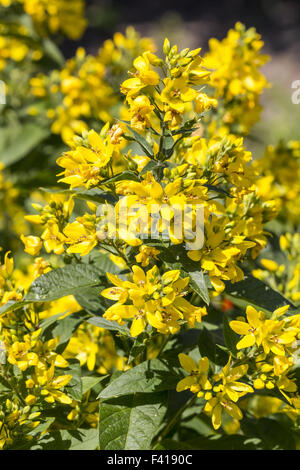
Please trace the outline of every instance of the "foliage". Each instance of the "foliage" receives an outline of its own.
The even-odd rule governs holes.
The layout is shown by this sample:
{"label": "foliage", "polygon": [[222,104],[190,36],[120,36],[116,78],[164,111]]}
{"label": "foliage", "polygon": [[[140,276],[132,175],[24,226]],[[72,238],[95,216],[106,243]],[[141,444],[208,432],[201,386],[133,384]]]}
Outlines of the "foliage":
{"label": "foliage", "polygon": [[299,197],[299,142],[290,142],[267,148],[265,156],[254,161],[242,142],[260,115],[259,97],[268,82],[259,69],[268,59],[260,53],[263,44],[257,32],[238,23],[223,41],[211,40],[208,53],[202,58],[200,49],[180,51],[166,39],[160,57],[152,40],[140,37],[131,27],[104,43],[95,56],[79,47],[74,58],[65,61],[58,46],[60,34],[77,40],[85,26],[82,0],[73,0],[71,10],[64,1],[1,1],[0,62],[2,78],[7,84],[7,102],[1,113],[0,222],[2,256],[0,275],[0,449],[295,449],[299,447],[299,378],[298,341],[300,337],[299,237],[296,231],[298,219],[292,203]]}

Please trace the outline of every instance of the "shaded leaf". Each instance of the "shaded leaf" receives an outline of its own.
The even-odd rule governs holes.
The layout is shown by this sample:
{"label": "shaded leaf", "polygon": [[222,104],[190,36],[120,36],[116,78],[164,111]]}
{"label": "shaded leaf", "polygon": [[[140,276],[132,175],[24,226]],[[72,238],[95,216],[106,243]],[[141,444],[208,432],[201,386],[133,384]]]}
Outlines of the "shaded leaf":
{"label": "shaded leaf", "polygon": [[178,362],[167,360],[154,359],[146,361],[121,374],[117,379],[113,381],[100,393],[99,398],[104,399],[135,393],[147,393],[175,389],[177,383],[182,377],[181,370]]}
{"label": "shaded leaf", "polygon": [[291,307],[291,311],[296,308],[289,300],[263,282],[248,274],[243,280],[233,284],[228,281],[225,282],[226,286],[226,293],[238,307],[245,309],[247,305],[251,305],[255,308],[271,312],[280,307],[289,304]]}
{"label": "shaded leaf", "polygon": [[31,123],[27,123],[19,129],[13,129],[11,137],[8,144],[5,149],[2,153],[0,160],[4,165],[4,166],[8,166],[19,161],[23,158],[40,143],[50,135],[50,130],[37,125]]}
{"label": "shaded leaf", "polygon": [[151,443],[161,423],[166,411],[166,394],[162,393],[156,394],[137,394],[129,395],[100,402],[99,413],[99,436],[100,450],[147,450],[151,449]]}
{"label": "shaded leaf", "polygon": [[76,295],[81,293],[82,289],[89,287],[103,285],[103,278],[104,274],[101,268],[92,265],[84,264],[78,264],[76,265],[66,265],[65,267],[56,269],[42,275],[35,280],[31,286],[25,298],[26,301],[33,302],[39,302],[52,301],[68,295]]}

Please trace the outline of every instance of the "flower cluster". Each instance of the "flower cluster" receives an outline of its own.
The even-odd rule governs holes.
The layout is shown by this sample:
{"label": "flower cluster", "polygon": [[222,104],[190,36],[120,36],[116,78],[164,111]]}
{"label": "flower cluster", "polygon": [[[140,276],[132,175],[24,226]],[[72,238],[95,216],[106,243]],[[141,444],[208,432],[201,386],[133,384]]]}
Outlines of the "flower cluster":
{"label": "flower cluster", "polygon": [[[63,227],[48,221],[42,239],[47,241],[46,251],[87,254],[101,242],[102,246],[114,234],[120,242],[119,248],[142,246],[141,228],[153,208],[160,219],[157,229],[160,236],[167,236],[173,244],[184,244],[195,235],[196,226],[200,222],[196,211],[199,204],[203,209],[203,226],[205,234],[203,247],[187,250],[188,257],[208,273],[214,291],[221,292],[225,287],[224,281],[236,282],[243,279],[243,272],[238,263],[248,255],[250,248],[252,257],[256,257],[267,241],[262,226],[276,214],[273,201],[261,201],[256,189],[257,178],[250,164],[252,154],[244,149],[242,139],[232,136],[207,139],[193,134],[193,128],[211,106],[208,96],[203,93],[203,84],[209,80],[210,74],[203,66],[198,50],[191,51],[187,49],[180,52],[166,40],[164,46],[165,60],[159,58],[148,50],[134,60],[134,75],[122,83],[121,90],[126,96],[126,101],[129,106],[130,126],[124,123],[104,126],[99,134],[92,130],[74,139],[71,150],[63,154],[57,162],[64,170],[59,181],[68,184],[70,188],[98,188],[112,193],[112,200],[119,198],[115,208],[118,225],[115,232],[105,218],[97,216],[97,206],[89,203],[90,212]],[[126,149],[126,141],[135,141],[141,145],[143,152],[132,156],[132,148]],[[129,214],[125,224],[119,217],[125,208]],[[181,214],[188,205],[190,210],[184,222]],[[175,222],[181,215],[181,234]],[[147,171],[147,165],[156,165],[156,171]],[[143,235],[149,236],[151,225],[147,225]],[[199,106],[199,95],[208,106]],[[130,179],[125,179],[129,171]],[[40,249],[40,242],[35,245]]]}
{"label": "flower cluster", "polygon": [[[270,391],[275,389],[282,394],[286,402],[290,404],[287,410],[297,409],[297,387],[295,381],[292,377],[292,370],[295,363],[298,346],[297,342],[300,334],[300,318],[299,314],[287,316],[288,305],[275,310],[268,319],[262,311],[257,311],[249,305],[246,311],[247,321],[242,317],[229,323],[232,330],[243,337],[235,346],[239,352],[236,357],[230,357],[226,365],[217,373],[211,373],[210,362],[207,357],[202,357],[198,364],[191,358],[185,354],[179,354],[179,360],[182,367],[189,375],[181,380],[177,385],[177,391],[189,390],[205,401],[204,412],[211,416],[214,429],[218,429],[222,423],[222,411],[229,415],[235,420],[240,421],[243,415],[237,403],[241,398],[248,394],[253,394],[258,390],[265,389]],[[246,355],[240,352],[247,348]],[[243,377],[243,382],[238,381]]]}
{"label": "flower cluster", "polygon": [[191,358],[185,354],[181,353],[179,359],[182,368],[190,374],[190,375],[181,380],[177,385],[177,392],[189,389],[193,393],[197,394],[197,397],[202,398],[206,401],[204,410],[211,418],[214,429],[218,429],[222,423],[222,412],[224,411],[236,420],[241,420],[243,416],[241,410],[236,404],[239,399],[249,393],[255,392],[252,387],[246,383],[237,381],[247,373],[248,365],[244,364],[236,367],[232,367],[230,358],[220,373],[212,375],[212,377],[208,379],[209,361],[207,357],[202,357],[198,364]]}
{"label": "flower cluster", "polygon": [[[300,316],[294,303],[299,302],[299,235],[293,232],[284,234],[279,226],[282,221],[297,225],[298,175],[299,144],[295,141],[267,148],[264,158],[252,162],[252,154],[246,149],[243,139],[260,115],[259,96],[268,84],[260,69],[268,58],[260,53],[263,44],[257,32],[238,23],[223,41],[211,40],[208,53],[202,58],[200,49],[180,49],[165,39],[161,58],[157,54],[152,39],[140,37],[132,27],[106,41],[96,55],[87,55],[82,47],[66,63],[47,35],[61,32],[74,39],[84,31],[83,1],[0,0],[1,6],[30,15],[38,48],[10,42],[9,33],[1,27],[5,40],[0,55],[0,68],[11,77],[10,88],[21,78],[14,61],[21,61],[27,66],[22,97],[11,92],[6,110],[12,123],[21,123],[20,133],[8,152],[14,156],[6,169],[0,168],[0,222],[2,263],[0,273],[0,448],[31,448],[58,437],[68,448],[80,436],[82,446],[96,446],[94,436],[102,449],[119,440],[119,433],[132,432],[132,423],[125,418],[116,428],[112,423],[121,406],[123,415],[139,409],[150,419],[155,407],[155,420],[146,419],[141,443],[128,444],[148,448],[188,436],[188,443],[198,441],[211,418],[213,439],[236,444],[249,438],[260,417],[271,415],[297,439],[297,421],[300,416],[298,342],[300,335]],[[156,393],[151,406],[145,406],[143,392],[173,390],[180,374],[177,355],[181,366],[188,374],[177,383],[177,391],[191,391],[179,398],[185,405],[178,411],[178,395],[170,392],[168,403],[158,401],[164,394]],[[53,176],[54,155],[59,167],[56,188],[34,190]],[[274,226],[272,249],[282,248],[280,256],[260,255]],[[48,55],[58,64],[56,70],[46,64]],[[15,239],[24,245],[22,252],[14,248]],[[20,150],[23,134],[26,138],[24,154]],[[248,426],[239,426],[245,412]],[[184,426],[193,414],[193,427]],[[231,442],[223,433],[236,434]],[[198,398],[195,410],[186,410]],[[27,213],[31,202],[35,213]],[[284,423],[292,418],[294,427]],[[167,421],[175,408],[176,416]],[[20,174],[14,170],[19,161]],[[246,304],[246,316],[240,314]],[[23,201],[27,214],[20,208]]]}
{"label": "flower cluster", "polygon": [[290,141],[286,143],[282,140],[275,146],[271,145],[267,147],[262,158],[257,159],[252,165],[255,171],[262,176],[258,179],[257,188],[259,194],[264,200],[270,197],[275,200],[278,208],[280,218],[284,221],[289,221],[296,226],[300,219],[299,203],[300,199],[300,190],[299,186],[300,174],[300,142],[296,141]]}
{"label": "flower cluster", "polygon": [[30,80],[33,96],[44,99],[48,104],[47,117],[52,124],[51,129],[54,134],[61,134],[62,138],[65,142],[69,141],[75,133],[80,134],[87,129],[86,120],[91,118],[103,121],[110,119],[109,109],[117,101],[113,90],[107,82],[105,78],[105,68],[99,58],[86,54],[84,48],[78,49],[75,57],[67,61],[65,67],[60,70],[55,70],[49,75],[40,74]]}
{"label": "flower cluster", "polygon": [[27,440],[33,439],[33,437],[30,433],[41,423],[37,418],[39,418],[41,412],[31,412],[30,406],[20,406],[17,400],[12,401],[7,398],[4,403],[0,405],[0,450],[8,448],[14,444],[18,443],[25,434]]}
{"label": "flower cluster", "polygon": [[260,69],[270,58],[260,52],[263,45],[261,38],[254,28],[246,29],[243,24],[237,23],[234,28],[229,31],[227,37],[221,41],[214,39],[209,40],[209,50],[204,59],[204,65],[213,70],[210,83],[213,88],[213,96],[219,100],[220,104],[209,127],[210,133],[223,135],[229,133],[240,135],[245,135],[259,119],[262,108],[259,102],[259,97],[268,84]]}
{"label": "flower cluster", "polygon": [[136,55],[149,49],[154,50],[156,46],[146,38],[140,38],[133,28],[127,28],[125,37],[119,33],[115,35],[113,40],[107,40],[99,50],[97,55],[87,55],[83,48],[78,49],[75,56],[67,61],[63,68],[59,70],[54,70],[49,74],[38,74],[30,80],[32,94],[39,100],[43,100],[46,105],[46,116],[51,124],[51,129],[54,134],[60,134],[64,142],[68,143],[74,135],[87,131],[90,123],[112,121],[112,115],[123,115],[125,111],[120,105],[119,90],[120,78],[132,67],[132,63]]}
{"label": "flower cluster", "polygon": [[30,34],[26,27],[22,25],[5,23],[0,23],[0,71],[2,71],[10,60],[18,63],[22,62],[25,58],[34,61],[40,60],[43,54],[41,49],[38,44],[30,46]]}
{"label": "flower cluster", "polygon": [[[45,339],[41,325],[48,319],[59,316],[61,322],[66,316],[79,313],[80,307],[72,295],[47,304],[28,304],[21,308],[9,311],[0,317],[0,358],[1,380],[0,400],[2,404],[0,408],[0,449],[15,446],[19,443],[24,445],[24,441],[34,439],[38,434],[34,430],[41,422],[46,432],[44,411],[45,407],[50,410],[57,404],[63,407],[65,418],[76,426],[78,422],[86,422],[88,427],[97,427],[98,415],[98,404],[90,390],[82,396],[82,400],[75,399],[71,391],[73,377],[70,362],[79,361],[82,368],[86,365],[87,371],[94,371],[101,376],[109,373],[113,370],[127,370],[126,358],[117,354],[114,341],[110,333],[96,326],[84,324],[73,335],[66,348],[61,353],[57,352],[60,338]],[[14,268],[13,259],[7,253],[0,269],[0,307],[8,302],[19,301],[23,299],[32,281],[42,274],[51,271],[50,264],[41,258],[36,258],[30,272],[26,273]]]}
{"label": "flower cluster", "polygon": [[161,275],[156,265],[145,273],[139,266],[135,265],[132,268],[132,281],[123,281],[119,278],[111,274],[107,273],[109,279],[115,287],[105,289],[101,294],[106,298],[117,302],[106,310],[104,317],[110,320],[123,324],[125,319],[133,319],[130,331],[133,337],[138,336],[146,327],[148,323],[159,332],[165,334],[174,334],[180,329],[180,325],[185,319],[190,327],[193,327],[196,321],[201,322],[202,316],[207,314],[205,307],[195,307],[183,298],[187,293],[189,278],[180,278],[180,270],[167,271]]}
{"label": "flower cluster", "polygon": [[0,5],[4,7],[11,7],[22,8],[24,12],[30,16],[38,33],[43,35],[54,34],[61,32],[72,39],[79,39],[83,33],[86,26],[86,21],[84,17],[84,0],[1,0]]}
{"label": "flower cluster", "polygon": [[262,280],[283,294],[297,304],[299,304],[300,298],[300,240],[299,233],[286,233],[281,235],[279,241],[281,250],[285,257],[284,262],[280,264],[272,259],[266,258],[261,258],[260,261],[261,267],[252,270],[252,274],[257,278]]}
{"label": "flower cluster", "polygon": [[237,334],[244,336],[236,345],[238,351],[247,348],[252,348],[251,356],[255,358],[257,370],[253,380],[253,384],[256,389],[266,388],[270,390],[276,386],[288,401],[290,401],[288,394],[297,391],[297,385],[288,377],[295,362],[295,354],[298,348],[297,340],[300,332],[299,327],[299,315],[292,315],[279,319],[289,310],[289,305],[276,309],[268,319],[262,311],[257,312],[253,307],[248,306],[246,311],[247,321],[243,318],[230,322],[230,326]]}

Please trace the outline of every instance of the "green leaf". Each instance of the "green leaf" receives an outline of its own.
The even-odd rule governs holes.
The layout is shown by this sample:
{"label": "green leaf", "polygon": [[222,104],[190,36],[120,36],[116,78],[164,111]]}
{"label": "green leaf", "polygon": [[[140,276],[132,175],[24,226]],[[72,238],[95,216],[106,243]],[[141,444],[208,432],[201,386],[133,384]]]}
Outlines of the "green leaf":
{"label": "green leaf", "polygon": [[129,329],[124,325],[120,325],[116,322],[107,320],[106,319],[101,317],[102,316],[93,316],[87,319],[88,323],[90,323],[101,328],[104,328],[108,330],[114,331],[118,331],[122,333],[124,333],[129,336],[130,334]]}
{"label": "green leaf", "polygon": [[69,364],[68,368],[63,369],[63,375],[66,375],[71,374],[72,378],[68,384],[65,388],[66,393],[70,396],[76,401],[80,402],[82,398],[82,388],[81,373],[81,369],[80,362],[74,359],[70,359],[68,360]]}
{"label": "green leaf", "polygon": [[48,38],[44,38],[42,42],[43,48],[44,51],[49,58],[50,58],[60,66],[63,66],[65,62],[64,56],[62,54],[60,50],[53,41],[52,41]]}
{"label": "green leaf", "polygon": [[175,389],[178,382],[182,377],[181,370],[178,362],[167,360],[154,359],[143,362],[137,366],[123,373],[113,381],[100,393],[99,398],[104,399],[135,393],[149,393]]}
{"label": "green leaf", "polygon": [[[52,301],[68,295],[77,295],[81,293],[83,289],[90,287],[100,287],[104,281],[104,271],[99,267],[82,263],[83,264],[71,265],[66,265],[65,267],[56,269],[42,275],[35,280],[31,286],[25,298],[26,301],[31,302],[41,302]],[[101,289],[99,289],[99,298],[100,294]]]}
{"label": "green leaf", "polygon": [[207,356],[212,365],[215,364],[220,366],[224,366],[227,362],[229,356],[223,347],[219,346],[214,339],[212,334],[204,327],[200,331],[198,342],[199,351],[202,357]]}
{"label": "green leaf", "polygon": [[31,151],[40,143],[47,138],[50,134],[50,130],[37,125],[31,123],[27,123],[19,129],[13,129],[12,133],[10,137],[9,142],[5,149],[2,153],[0,160],[4,165],[4,166],[8,166],[19,161],[27,155]]}
{"label": "green leaf", "polygon": [[150,450],[152,441],[158,430],[166,411],[166,394],[158,393],[152,394],[137,394],[129,395],[100,402],[99,415],[99,438],[100,450]]}
{"label": "green leaf", "polygon": [[92,389],[102,381],[106,379],[107,379],[108,375],[103,375],[105,376],[97,376],[99,377],[91,376],[84,376],[81,378],[82,384],[82,395],[83,395]]}
{"label": "green leaf", "polygon": [[170,158],[173,152],[174,146],[174,140],[172,136],[170,134],[169,136],[165,136],[163,139],[163,145],[162,149],[164,156],[165,160],[167,158]]}
{"label": "green leaf", "polygon": [[63,313],[56,314],[48,318],[41,322],[40,326],[42,330],[41,335],[44,341],[47,341],[53,338],[59,337],[59,342],[57,346],[57,352],[60,353],[64,350],[68,343],[71,337],[77,329],[83,322],[89,318],[89,314],[83,311],[81,311],[69,315],[61,319],[59,318],[63,316]]}
{"label": "green leaf", "polygon": [[146,344],[145,341],[148,336],[145,332],[141,334],[136,338],[135,339],[128,358],[128,365],[132,362],[140,355],[144,352],[146,348]]}
{"label": "green leaf", "polygon": [[233,196],[225,190],[220,187],[211,185],[209,184],[204,184],[203,186],[207,187],[210,190],[220,194],[225,195],[230,198],[233,198]]}
{"label": "green leaf", "polygon": [[41,423],[31,431],[28,434],[31,436],[36,436],[47,431],[47,430],[55,420],[55,417],[50,417],[45,420],[45,421]]}
{"label": "green leaf", "polygon": [[91,314],[101,315],[105,312],[106,308],[101,295],[101,287],[99,290],[99,286],[92,286],[80,288],[80,292],[77,292],[74,297],[81,307]]}
{"label": "green leaf", "polygon": [[186,273],[183,274],[190,277],[189,287],[190,286],[193,290],[193,291],[197,293],[208,306],[210,302],[209,290],[208,292],[208,290],[205,278],[204,277],[203,271],[199,271],[193,271]]}
{"label": "green leaf", "polygon": [[293,431],[293,429],[289,423],[281,419],[280,414],[274,416],[257,419],[250,419],[246,416],[241,422],[241,428],[245,435],[260,439],[264,449],[267,450],[296,450],[296,442],[298,439],[297,435]]}
{"label": "green leaf", "polygon": [[32,450],[93,450],[97,449],[99,440],[98,435],[98,429],[78,429],[76,430],[66,430],[50,432],[46,434],[46,435],[39,439],[38,443],[28,444],[28,448]]}
{"label": "green leaf", "polygon": [[105,201],[112,203],[116,203],[116,197],[111,193],[97,188],[87,189],[89,190],[75,189],[71,190],[67,189],[55,189],[45,188],[41,187],[40,190],[51,194],[59,194],[74,195],[78,199],[95,202],[102,203]]}
{"label": "green leaf", "polygon": [[202,357],[208,357],[209,360],[213,362],[215,361],[215,344],[212,338],[212,336],[204,326],[200,331],[199,334],[198,343],[199,351]]}
{"label": "green leaf", "polygon": [[126,180],[140,181],[139,176],[135,173],[133,171],[127,170],[121,173],[110,178],[105,180],[101,181],[101,185],[106,185],[117,182],[121,181]]}
{"label": "green leaf", "polygon": [[117,201],[116,197],[111,193],[94,188],[95,189],[91,189],[84,191],[78,191],[72,190],[73,194],[79,199],[101,203],[105,202],[114,203]]}
{"label": "green leaf", "polygon": [[263,282],[255,278],[251,275],[245,275],[244,280],[233,284],[228,281],[225,282],[226,286],[226,290],[225,291],[229,298],[239,307],[243,309],[250,305],[257,309],[264,310],[268,313],[273,311],[278,308],[289,304],[291,307],[291,311],[296,308],[289,300]]}
{"label": "green leaf", "polygon": [[237,352],[236,345],[238,343],[239,339],[238,335],[230,328],[227,316],[224,313],[223,318],[223,333],[225,344],[230,351],[234,354],[238,353]]}
{"label": "green leaf", "polygon": [[105,272],[105,273],[109,272],[111,274],[118,274],[121,270],[119,266],[118,266],[110,259],[108,254],[101,253],[97,253],[97,255],[92,258],[92,260],[93,264],[101,268],[101,270]]}
{"label": "green leaf", "polygon": [[7,303],[0,307],[0,317],[11,311],[16,310],[23,307],[24,306],[25,306],[30,302],[22,301],[18,302],[12,301],[8,301]]}
{"label": "green leaf", "polygon": [[129,135],[124,136],[128,141],[133,140],[137,142],[141,147],[148,157],[153,158],[154,158],[153,150],[151,146],[145,138],[128,125],[127,124],[127,128],[130,130],[134,137],[128,136]]}
{"label": "green leaf", "polygon": [[191,446],[194,450],[253,450],[257,449],[258,445],[262,442],[258,439],[254,442],[246,436],[240,435],[221,435],[220,434],[210,437],[201,437],[190,440],[183,444]]}
{"label": "green leaf", "polygon": [[150,160],[145,166],[142,170],[140,174],[141,175],[143,175],[149,171],[152,172],[159,168],[163,167],[163,165],[161,163],[154,160]]}
{"label": "green leaf", "polygon": [[154,448],[154,450],[194,450],[194,447],[191,446],[184,442],[181,442],[170,439],[164,439],[163,441],[157,444]]}

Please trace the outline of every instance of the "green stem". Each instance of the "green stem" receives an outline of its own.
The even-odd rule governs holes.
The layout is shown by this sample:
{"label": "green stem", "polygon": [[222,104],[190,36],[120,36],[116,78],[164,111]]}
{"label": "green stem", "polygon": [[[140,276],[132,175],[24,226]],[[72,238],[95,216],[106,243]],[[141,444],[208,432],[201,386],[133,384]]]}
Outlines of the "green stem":
{"label": "green stem", "polygon": [[158,442],[161,442],[170,432],[177,423],[179,420],[184,411],[188,408],[193,404],[197,397],[196,393],[191,399],[187,401],[184,406],[180,408],[171,420],[163,430],[158,439]]}
{"label": "green stem", "polygon": [[166,336],[163,341],[161,346],[157,355],[158,358],[160,355],[163,351],[170,337],[170,335],[166,335]]}

